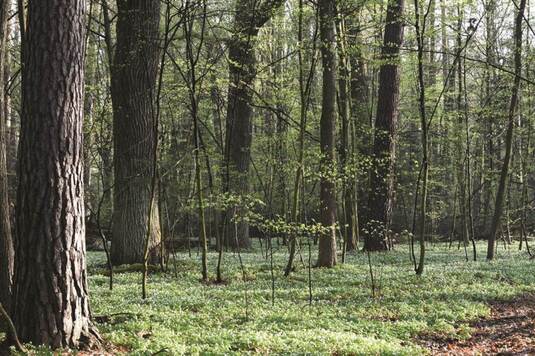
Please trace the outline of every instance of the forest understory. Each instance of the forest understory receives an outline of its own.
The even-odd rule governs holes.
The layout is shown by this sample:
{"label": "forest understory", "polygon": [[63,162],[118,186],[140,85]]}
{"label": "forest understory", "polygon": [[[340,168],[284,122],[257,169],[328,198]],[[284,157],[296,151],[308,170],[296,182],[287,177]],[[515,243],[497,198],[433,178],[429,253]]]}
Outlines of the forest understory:
{"label": "forest understory", "polygon": [[[94,318],[112,353],[147,355],[156,353],[170,355],[184,354],[303,353],[330,354],[452,354],[528,354],[534,351],[535,279],[529,257],[515,245],[506,246],[500,244],[496,260],[491,263],[466,261],[463,249],[449,248],[445,243],[430,244],[427,274],[415,276],[407,245],[396,246],[395,251],[370,255],[374,280],[373,291],[367,254],[361,253],[347,254],[345,262],[331,269],[315,268],[308,269],[308,247],[304,244],[295,273],[288,277],[282,276],[287,247],[274,248],[272,277],[271,259],[256,244],[254,251],[242,252],[243,272],[236,252],[225,255],[224,283],[200,283],[199,262],[196,251],[177,253],[169,263],[169,270],[164,273],[155,271],[149,275],[149,297],[143,301],[139,292],[140,275],[135,266],[116,267],[113,292],[108,289],[108,276],[104,253],[89,252],[89,280]],[[209,270],[216,267],[217,253],[208,253]],[[37,348],[38,354],[47,354],[47,349]]]}

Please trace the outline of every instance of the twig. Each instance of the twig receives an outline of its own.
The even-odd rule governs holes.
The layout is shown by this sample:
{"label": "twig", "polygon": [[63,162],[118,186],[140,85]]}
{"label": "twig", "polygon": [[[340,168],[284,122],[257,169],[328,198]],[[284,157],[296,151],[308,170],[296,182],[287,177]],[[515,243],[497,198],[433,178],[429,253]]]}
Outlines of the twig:
{"label": "twig", "polygon": [[1,302],[0,305],[0,313],[6,322],[7,326],[9,329],[9,337],[15,346],[18,351],[25,353],[27,353],[27,351],[20,341],[19,341],[16,329],[11,319],[7,313]]}

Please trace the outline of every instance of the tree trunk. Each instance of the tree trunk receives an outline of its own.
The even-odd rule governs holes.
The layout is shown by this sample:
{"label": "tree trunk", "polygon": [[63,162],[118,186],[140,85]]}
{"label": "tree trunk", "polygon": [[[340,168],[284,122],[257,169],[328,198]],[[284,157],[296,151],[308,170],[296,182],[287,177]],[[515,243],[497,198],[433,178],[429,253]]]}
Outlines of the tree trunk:
{"label": "tree trunk", "polygon": [[86,82],[85,87],[84,112],[84,175],[86,214],[86,222],[91,222],[94,217],[92,214],[98,203],[93,204],[94,200],[91,187],[92,181],[92,174],[91,170],[92,160],[92,154],[91,150],[94,145],[93,133],[94,97],[93,86],[96,85],[96,63],[97,59],[94,53],[97,52],[97,48],[88,35],[86,41],[86,47],[89,53],[85,53],[88,58],[85,71],[85,78]]}
{"label": "tree trunk", "polygon": [[418,57],[418,70],[419,108],[421,132],[422,155],[421,164],[421,189],[420,214],[419,227],[420,225],[419,238],[420,247],[419,260],[416,270],[416,275],[420,275],[424,272],[425,256],[425,242],[427,205],[428,183],[429,168],[428,155],[429,144],[428,137],[428,123],[426,114],[425,77],[423,66],[425,25],[425,15],[423,21],[420,20],[420,4],[418,0],[414,0],[415,18],[415,32],[417,41]]}
{"label": "tree trunk", "polygon": [[[265,0],[261,2],[257,0],[237,0],[235,11],[234,32],[229,44],[229,80],[226,125],[225,164],[224,191],[244,197],[249,193],[249,169],[251,153],[252,131],[252,121],[253,111],[252,107],[253,93],[251,89],[256,76],[256,62],[254,46],[259,29],[270,19],[274,10],[283,4],[284,0]],[[226,244],[233,247],[250,248],[249,224],[240,220],[237,224],[237,237],[234,224],[230,220],[242,214],[241,207],[230,207],[226,214],[227,219]]]}
{"label": "tree trunk", "polygon": [[[7,102],[7,95],[2,91],[0,94],[0,194],[0,302],[9,313],[11,309],[11,297],[12,281],[14,269],[14,252],[11,232],[9,199],[8,190],[7,159],[7,138],[6,129],[7,119],[6,115],[9,111],[5,110]],[[8,12],[10,5],[10,0],[3,0],[0,6],[0,89],[5,87],[4,77],[5,64],[8,56],[7,47],[8,38],[7,33]]]}
{"label": "tree trunk", "polygon": [[338,96],[338,107],[341,124],[340,147],[339,151],[340,163],[341,168],[344,175],[343,180],[344,182],[342,191],[343,195],[343,213],[344,217],[343,221],[344,225],[342,229],[344,237],[345,250],[355,250],[357,245],[356,234],[357,227],[353,224],[357,221],[355,214],[357,214],[355,200],[355,194],[354,190],[356,178],[351,171],[351,162],[354,157],[351,151],[350,143],[350,134],[352,127],[351,123],[350,88],[350,77],[351,73],[350,64],[348,58],[345,19],[344,15],[339,10],[337,18],[337,26],[338,30],[337,45],[339,61]]}
{"label": "tree trunk", "polygon": [[161,238],[157,197],[153,200],[152,180],[155,173],[153,162],[157,139],[154,128],[156,117],[156,83],[159,60],[159,34],[160,0],[143,1],[124,0],[118,1],[117,32],[117,39],[111,78],[113,108],[114,160],[115,188],[113,192],[114,201],[111,258],[114,265],[137,263],[142,263],[144,259],[144,246],[149,226],[151,230],[149,241],[149,262],[154,263],[159,261]]}
{"label": "tree trunk", "polygon": [[500,230],[501,226],[501,220],[503,213],[503,209],[505,193],[509,171],[509,165],[511,158],[514,130],[514,118],[517,112],[518,100],[522,62],[522,27],[524,12],[526,5],[526,0],[521,0],[515,22],[515,28],[514,37],[515,41],[514,54],[515,76],[512,91],[508,117],[507,130],[505,142],[506,148],[503,164],[501,171],[497,194],[496,195],[494,215],[492,221],[490,234],[488,240],[487,259],[490,260],[494,259],[495,251],[495,245],[496,237]]}
{"label": "tree trunk", "polygon": [[[242,196],[249,194],[249,181],[248,176],[250,161],[250,150],[252,139],[252,119],[253,111],[251,106],[253,94],[250,88],[256,75],[256,63],[252,40],[245,37],[241,34],[237,34],[231,41],[229,48],[229,77],[230,81],[228,93],[228,101],[226,129],[225,168],[226,168],[225,191]],[[251,244],[249,233],[249,225],[244,222],[237,223],[237,239],[234,238],[235,231],[234,226],[229,219],[236,218],[233,213],[233,207],[227,211],[227,229],[225,245],[237,248],[237,242],[241,248],[248,248]]]}
{"label": "tree trunk", "polygon": [[[399,59],[399,52],[403,39],[403,30],[402,17],[404,0],[395,0],[388,3],[383,47],[382,52],[382,58],[385,63],[381,65],[379,76],[379,84],[377,110],[375,126],[370,188],[368,196],[367,226],[368,232],[365,236],[364,250],[369,251],[387,250],[387,233],[390,226],[394,196],[394,176],[396,149],[396,135],[399,112],[399,90],[400,76],[398,63]],[[371,229],[378,229],[376,233],[372,233]]]}
{"label": "tree trunk", "polygon": [[22,86],[22,114],[19,162],[19,186],[17,198],[17,213],[16,266],[14,290],[13,317],[21,341],[47,345],[53,348],[73,347],[77,348],[98,342],[98,337],[90,319],[86,266],[84,208],[83,159],[83,136],[82,132],[83,110],[85,15],[85,1],[80,0],[29,1]]}
{"label": "tree trunk", "polygon": [[336,123],[336,64],[334,48],[335,44],[335,31],[334,27],[335,15],[335,0],[321,0],[318,2],[322,66],[322,109],[320,123],[320,135],[322,176],[320,182],[320,222],[327,231],[320,235],[317,267],[333,267],[337,261],[335,222],[336,224],[336,194],[334,178],[328,173],[336,170],[335,145]]}

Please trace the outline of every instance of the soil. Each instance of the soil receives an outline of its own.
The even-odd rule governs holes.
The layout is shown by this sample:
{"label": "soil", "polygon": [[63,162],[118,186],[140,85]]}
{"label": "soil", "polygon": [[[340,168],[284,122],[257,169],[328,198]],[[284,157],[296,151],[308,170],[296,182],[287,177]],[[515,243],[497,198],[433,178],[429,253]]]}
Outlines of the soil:
{"label": "soil", "polygon": [[491,314],[487,317],[473,322],[469,325],[474,329],[470,338],[466,340],[456,340],[437,337],[423,336],[419,338],[418,343],[427,348],[434,355],[535,355],[535,293],[518,297],[513,300],[505,302],[490,302]]}

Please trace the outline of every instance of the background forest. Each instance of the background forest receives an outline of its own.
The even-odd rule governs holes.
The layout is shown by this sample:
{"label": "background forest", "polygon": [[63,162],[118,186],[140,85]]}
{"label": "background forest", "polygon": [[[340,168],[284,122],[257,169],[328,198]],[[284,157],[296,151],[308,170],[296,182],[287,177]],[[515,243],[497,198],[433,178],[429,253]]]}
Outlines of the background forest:
{"label": "background forest", "polygon": [[[336,82],[329,95],[334,95],[332,144],[325,150],[321,150],[322,100],[322,71],[318,7],[309,2],[268,2],[264,4],[245,1],[234,5],[223,2],[162,3],[160,7],[160,26],[138,34],[158,41],[151,45],[164,48],[159,51],[144,51],[157,71],[147,78],[140,72],[117,80],[118,105],[131,105],[136,112],[123,114],[133,120],[144,110],[157,110],[158,126],[150,120],[130,130],[113,120],[113,54],[119,56],[121,39],[129,44],[125,51],[135,49],[136,31],[134,23],[125,24],[124,40],[114,30],[117,19],[115,4],[91,3],[88,22],[85,119],[86,175],[86,200],[89,225],[95,225],[100,205],[100,224],[107,229],[114,218],[112,208],[120,202],[110,194],[125,182],[114,180],[113,154],[124,140],[129,147],[136,139],[148,147],[144,159],[151,162],[149,139],[157,127],[158,218],[151,223],[160,226],[163,239],[200,236],[199,189],[202,194],[206,236],[213,245],[223,233],[221,211],[227,209],[226,220],[237,218],[239,243],[249,247],[248,236],[288,235],[291,223],[310,225],[320,221],[320,178],[335,182],[338,248],[356,249],[358,241],[386,227],[398,236],[387,234],[386,239],[406,241],[408,233],[419,234],[422,203],[416,201],[422,188],[422,127],[419,109],[418,48],[413,4],[391,3],[391,25],[403,5],[399,26],[386,33],[387,2],[377,1],[337,1],[332,49]],[[420,3],[420,30],[427,127],[427,186],[425,231],[426,239],[455,240],[487,239],[490,234],[506,151],[511,92],[515,77],[514,2],[440,2]],[[528,6],[525,13],[521,77],[506,183],[504,189],[501,235],[508,241],[525,237],[532,227],[532,150],[530,108],[532,37]],[[154,84],[154,107],[146,108],[129,93],[142,89]],[[392,71],[384,78],[381,92],[381,67]],[[228,244],[235,244],[231,228],[226,235]],[[16,114],[14,120],[12,137],[16,137]]]}
{"label": "background forest", "polygon": [[[494,302],[518,301],[519,295],[528,295],[521,306],[534,305],[531,251],[535,206],[533,64],[535,34],[530,20],[535,5],[527,0],[75,0],[3,0],[0,78],[4,93],[1,98],[0,183],[0,300],[14,323],[7,334],[43,347],[34,350],[102,345],[113,353],[304,352],[358,354],[439,352],[449,341],[471,340],[471,320],[495,314]],[[527,344],[479,349],[484,352],[535,350],[529,338]],[[89,311],[87,292],[91,290],[93,317]],[[82,299],[73,303],[71,293]]]}

